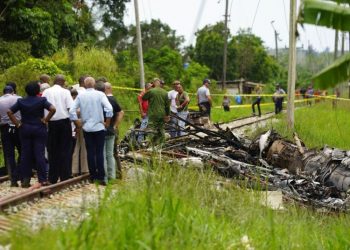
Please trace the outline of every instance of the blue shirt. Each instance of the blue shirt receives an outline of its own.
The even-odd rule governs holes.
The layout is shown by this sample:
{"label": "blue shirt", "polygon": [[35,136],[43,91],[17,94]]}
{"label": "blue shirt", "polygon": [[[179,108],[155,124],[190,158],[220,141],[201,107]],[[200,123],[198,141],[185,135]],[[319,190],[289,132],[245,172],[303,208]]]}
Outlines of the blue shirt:
{"label": "blue shirt", "polygon": [[105,130],[104,121],[104,111],[107,118],[111,118],[113,115],[113,109],[105,94],[92,88],[88,88],[86,91],[78,95],[74,102],[72,107],[69,112],[70,114],[70,119],[73,121],[78,120],[77,109],[80,108],[80,113],[81,119],[83,126],[83,130],[86,132],[95,132]]}
{"label": "blue shirt", "polygon": [[29,96],[27,97],[18,99],[17,102],[9,109],[14,113],[15,113],[20,110],[21,116],[21,122],[24,124],[40,125],[43,124],[41,120],[44,116],[44,109],[50,110],[49,109],[52,104],[48,102],[46,98],[44,97],[33,96]]}

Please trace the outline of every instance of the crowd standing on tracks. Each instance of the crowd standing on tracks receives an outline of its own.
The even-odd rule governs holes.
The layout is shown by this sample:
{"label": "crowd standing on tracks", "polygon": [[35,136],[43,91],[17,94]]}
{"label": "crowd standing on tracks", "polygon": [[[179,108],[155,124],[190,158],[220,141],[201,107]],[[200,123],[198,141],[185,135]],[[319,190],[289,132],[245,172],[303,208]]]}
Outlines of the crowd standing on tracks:
{"label": "crowd standing on tracks", "polygon": [[[103,79],[96,80],[91,77],[80,77],[78,85],[73,86],[70,90],[66,88],[64,75],[58,75],[54,78],[53,85],[49,85],[50,77],[46,75],[41,75],[40,82],[36,81],[29,82],[25,87],[26,97],[22,98],[16,94],[16,83],[8,83],[3,90],[3,95],[0,99],[1,135],[5,164],[10,176],[11,186],[17,187],[20,180],[23,189],[31,186],[32,169],[36,170],[39,181],[32,186],[36,188],[68,179],[74,176],[89,172],[91,181],[104,185],[109,181],[112,181],[121,175],[116,169],[115,160],[113,156],[117,134],[116,131],[122,119],[124,114],[117,101],[112,94],[112,85]],[[16,161],[16,150],[18,157]]]}
{"label": "crowd standing on tracks", "polygon": [[[17,96],[17,85],[12,82],[7,83],[0,98],[0,129],[5,165],[10,176],[11,186],[16,187],[20,185],[25,188],[31,186],[32,169],[37,171],[38,183],[34,184],[34,188],[56,183],[83,174],[89,173],[92,181],[104,185],[121,177],[121,170],[116,161],[116,149],[118,137],[118,128],[123,118],[124,113],[117,100],[112,93],[112,85],[105,78],[95,79],[89,76],[81,76],[76,84],[68,89],[64,75],[56,75],[51,86],[49,75],[40,75],[40,81],[29,82],[25,87],[26,97]],[[150,145],[155,146],[165,142],[165,127],[169,131],[170,137],[186,136],[186,123],[189,118],[188,107],[190,103],[190,97],[181,82],[177,80],[172,83],[172,90],[167,92],[164,88],[164,82],[156,77],[152,82],[145,84],[145,88],[137,97],[141,120],[134,140],[140,144],[146,142]],[[210,120],[211,111],[213,104],[210,88],[210,79],[204,79],[196,94],[196,102],[203,120]],[[276,115],[281,112],[285,91],[278,84],[273,97]],[[261,115],[260,103],[262,97],[262,87],[258,84],[255,89],[251,107],[254,115],[256,106],[259,118]],[[222,106],[226,112],[230,112],[230,99],[227,95],[223,97]],[[304,96],[313,97],[313,89],[307,89]],[[237,100],[240,96],[236,94],[236,103],[242,104],[242,100]]]}

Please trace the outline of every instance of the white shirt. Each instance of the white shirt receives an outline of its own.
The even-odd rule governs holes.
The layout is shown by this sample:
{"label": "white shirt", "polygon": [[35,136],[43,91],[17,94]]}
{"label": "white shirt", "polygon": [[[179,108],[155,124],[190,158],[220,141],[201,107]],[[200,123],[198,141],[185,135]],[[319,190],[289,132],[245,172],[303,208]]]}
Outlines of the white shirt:
{"label": "white shirt", "polygon": [[73,98],[72,98],[69,90],[65,89],[59,85],[56,84],[51,87],[47,89],[44,91],[42,96],[47,98],[48,101],[56,108],[56,112],[52,118],[51,117],[51,121],[55,121],[69,118],[69,114],[68,110],[72,107],[73,103]]}
{"label": "white shirt", "polygon": [[168,92],[168,99],[172,101],[171,102],[170,108],[171,112],[176,113],[177,113],[176,98],[176,97],[178,94],[179,93],[175,90],[172,90]]}
{"label": "white shirt", "polygon": [[210,96],[210,92],[208,88],[204,85],[197,90],[198,102],[199,104],[204,102],[208,102],[209,101],[208,96]]}
{"label": "white shirt", "polygon": [[76,88],[76,89],[78,93],[79,94],[80,94],[86,91],[87,90],[83,87],[78,86],[80,87]]}

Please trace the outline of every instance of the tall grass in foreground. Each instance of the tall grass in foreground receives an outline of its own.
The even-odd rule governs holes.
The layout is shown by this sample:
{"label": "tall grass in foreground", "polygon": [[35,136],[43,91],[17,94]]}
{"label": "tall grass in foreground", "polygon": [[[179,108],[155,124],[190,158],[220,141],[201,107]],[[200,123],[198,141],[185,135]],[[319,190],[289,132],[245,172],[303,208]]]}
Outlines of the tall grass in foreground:
{"label": "tall grass in foreground", "polygon": [[[314,147],[321,147],[325,145],[346,149],[350,149],[350,135],[349,131],[350,125],[350,102],[346,101],[338,101],[336,108],[333,108],[332,101],[325,101],[309,107],[305,107],[295,110],[295,130],[299,136],[306,144],[309,148]],[[282,134],[290,138],[292,136],[290,131],[288,131],[285,116],[280,121],[272,126]]]}
{"label": "tall grass in foreground", "polygon": [[[11,243],[11,249],[247,249],[248,244],[256,249],[345,249],[350,247],[350,221],[348,215],[322,215],[291,205],[284,211],[274,211],[260,204],[257,192],[241,189],[233,185],[219,189],[213,184],[218,177],[209,171],[197,171],[163,164],[154,166],[152,175],[144,176],[135,181],[127,182],[118,187],[118,192],[114,195],[107,191],[99,207],[91,212],[91,217],[76,227],[71,226],[66,230],[45,228],[36,234],[25,230],[16,232],[9,238],[1,240],[4,244]],[[240,241],[244,235],[248,235],[249,243]]]}
{"label": "tall grass in foreground", "polygon": [[[91,211],[91,217],[77,226],[73,225],[64,230],[46,228],[35,234],[29,231],[17,231],[10,236],[0,239],[3,244],[11,243],[11,249],[247,249],[247,244],[240,242],[243,236],[248,235],[250,246],[256,249],[350,249],[350,215],[321,214],[294,204],[287,204],[284,211],[274,211],[262,205],[258,200],[261,193],[232,185],[219,189],[214,184],[220,177],[209,171],[202,171],[180,168],[176,166],[160,163],[153,166],[152,175],[143,175],[138,180],[124,182],[120,185],[112,187],[118,190],[115,196],[107,191],[99,207]],[[350,136],[347,132],[349,127],[350,107],[348,103],[338,103],[337,109],[332,110],[332,103],[327,102],[296,110],[296,130],[308,146],[319,146],[326,144],[349,149]],[[281,121],[273,124],[276,129],[288,136],[283,115]],[[145,164],[145,170],[151,167]]]}

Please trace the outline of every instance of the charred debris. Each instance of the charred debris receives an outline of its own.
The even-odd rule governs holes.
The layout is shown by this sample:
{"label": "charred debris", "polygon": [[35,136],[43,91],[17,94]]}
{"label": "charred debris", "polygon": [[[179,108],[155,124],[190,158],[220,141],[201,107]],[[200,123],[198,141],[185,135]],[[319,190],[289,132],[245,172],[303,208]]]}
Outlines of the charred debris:
{"label": "charred debris", "polygon": [[[229,129],[223,130],[217,124],[215,129],[207,129],[192,121],[187,121],[187,134],[184,136],[168,139],[161,149],[156,149],[163,155],[172,157],[172,161],[177,161],[180,165],[201,167],[208,166],[225,178],[232,178],[236,180],[244,180],[253,187],[258,183],[262,190],[281,190],[284,200],[295,201],[305,206],[314,208],[323,211],[337,211],[344,212],[350,210],[350,151],[327,147],[320,149],[308,149],[295,133],[293,142],[284,138],[275,131],[270,130],[259,135],[253,140],[239,136]],[[131,129],[129,133],[121,143],[121,151],[125,158],[136,154],[128,154],[132,145],[137,154],[146,157],[153,149],[136,143],[136,139],[139,129]]]}

